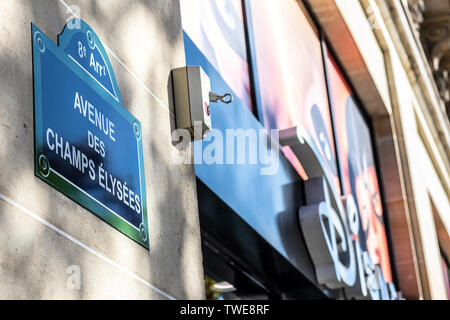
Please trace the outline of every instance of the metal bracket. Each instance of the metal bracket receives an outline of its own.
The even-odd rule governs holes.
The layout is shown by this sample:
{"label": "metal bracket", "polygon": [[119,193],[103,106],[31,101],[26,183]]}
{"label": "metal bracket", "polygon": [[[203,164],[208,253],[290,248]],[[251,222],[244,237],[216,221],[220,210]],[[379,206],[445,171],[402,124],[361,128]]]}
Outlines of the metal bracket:
{"label": "metal bracket", "polygon": [[216,102],[220,101],[226,104],[228,104],[232,102],[233,101],[233,97],[230,93],[226,93],[224,96],[211,92],[210,91],[209,96],[210,102]]}

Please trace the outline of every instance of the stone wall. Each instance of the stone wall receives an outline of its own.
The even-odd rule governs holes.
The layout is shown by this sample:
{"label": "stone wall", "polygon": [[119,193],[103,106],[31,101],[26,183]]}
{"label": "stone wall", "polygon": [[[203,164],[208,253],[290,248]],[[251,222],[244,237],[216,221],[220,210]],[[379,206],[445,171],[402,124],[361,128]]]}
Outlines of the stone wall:
{"label": "stone wall", "polygon": [[[178,1],[152,0],[67,1],[51,0],[5,0],[0,2],[0,31],[0,220],[0,298],[23,299],[125,299],[204,298],[203,274],[194,167],[187,165],[175,165],[171,160],[170,112],[167,86],[170,69],[185,65],[179,6]],[[150,252],[39,179],[34,174],[34,154],[32,48],[31,22],[35,24],[54,41],[72,15],[70,8],[77,12],[96,32],[107,49],[123,98],[123,104],[142,124],[149,227]],[[79,274],[80,286],[74,285]]]}

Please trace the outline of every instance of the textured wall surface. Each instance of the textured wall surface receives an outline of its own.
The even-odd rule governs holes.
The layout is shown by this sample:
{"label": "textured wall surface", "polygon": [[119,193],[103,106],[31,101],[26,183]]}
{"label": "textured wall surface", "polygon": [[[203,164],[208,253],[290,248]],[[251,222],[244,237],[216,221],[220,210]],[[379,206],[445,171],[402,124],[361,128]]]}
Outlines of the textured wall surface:
{"label": "textured wall surface", "polygon": [[[75,1],[43,0],[3,0],[0,5],[2,16],[0,22],[0,139],[0,298],[51,299],[106,299],[127,298],[131,299],[204,298],[203,274],[194,168],[188,165],[175,165],[171,160],[170,117],[167,86],[170,69],[184,65],[185,61],[178,1],[152,0]],[[150,252],[134,242],[39,179],[34,175],[33,144],[33,95],[31,23],[35,24],[54,41],[71,15],[67,5],[78,6],[81,17],[94,29],[107,49],[123,98],[123,105],[142,122],[143,130],[143,141],[149,224]],[[79,289],[66,285],[75,278],[67,273],[71,266],[79,266],[81,284]]]}

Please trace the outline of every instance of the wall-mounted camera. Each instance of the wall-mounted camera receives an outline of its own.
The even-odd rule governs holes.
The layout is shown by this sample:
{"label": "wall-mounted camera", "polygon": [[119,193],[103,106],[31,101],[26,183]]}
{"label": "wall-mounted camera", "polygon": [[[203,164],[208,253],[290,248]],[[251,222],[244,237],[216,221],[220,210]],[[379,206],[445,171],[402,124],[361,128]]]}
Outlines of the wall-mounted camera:
{"label": "wall-mounted camera", "polygon": [[209,78],[200,66],[187,66],[178,68],[172,70],[172,78],[173,100],[174,104],[176,129],[187,129],[191,134],[192,141],[203,139],[204,135],[211,129],[210,103],[220,101],[224,103],[231,103],[233,98],[231,94],[219,95],[211,92],[211,84]]}

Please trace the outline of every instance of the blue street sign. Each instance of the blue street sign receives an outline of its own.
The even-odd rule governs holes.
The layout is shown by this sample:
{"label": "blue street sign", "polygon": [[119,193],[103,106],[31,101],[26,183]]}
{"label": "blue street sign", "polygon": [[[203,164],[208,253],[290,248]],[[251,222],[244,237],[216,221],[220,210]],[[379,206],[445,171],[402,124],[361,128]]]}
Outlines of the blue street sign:
{"label": "blue street sign", "polygon": [[[149,249],[145,183],[142,144],[141,124],[122,104],[122,100],[111,65],[104,47],[96,34],[82,19],[79,23],[68,23],[58,38],[58,46],[37,27],[32,24],[35,121],[35,171],[36,175],[143,246]],[[78,29],[70,27],[79,25]]]}

